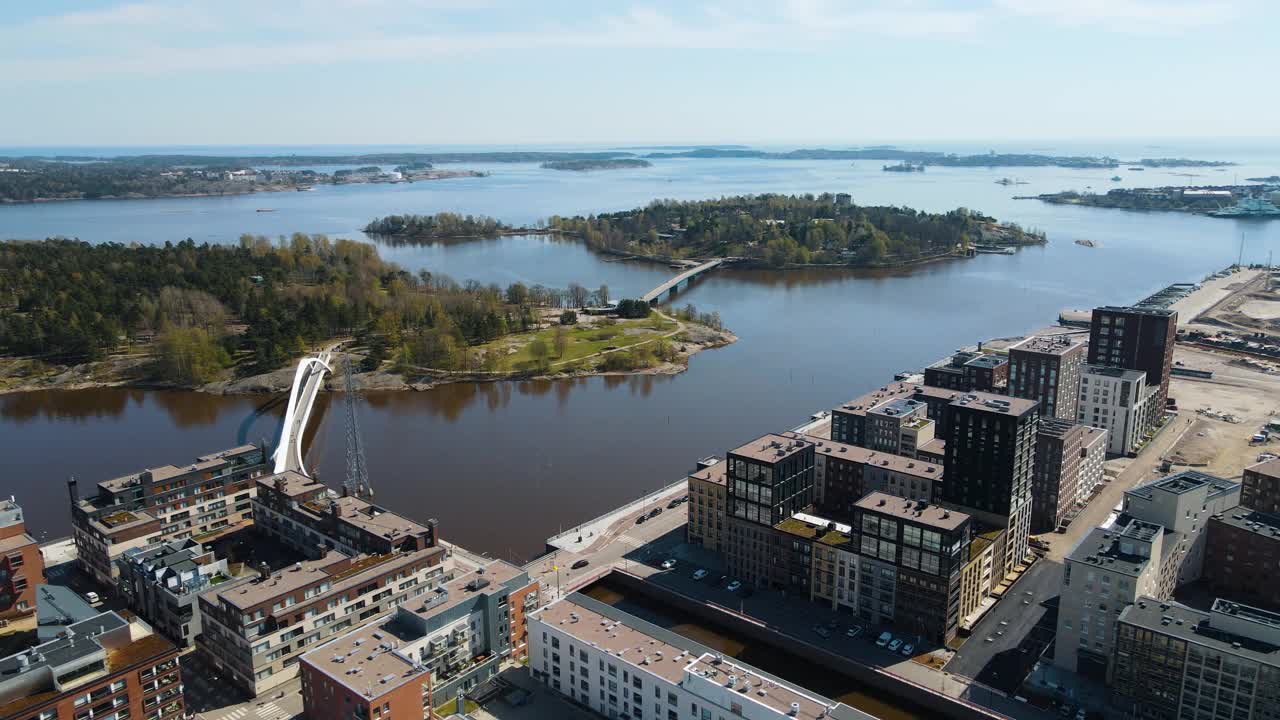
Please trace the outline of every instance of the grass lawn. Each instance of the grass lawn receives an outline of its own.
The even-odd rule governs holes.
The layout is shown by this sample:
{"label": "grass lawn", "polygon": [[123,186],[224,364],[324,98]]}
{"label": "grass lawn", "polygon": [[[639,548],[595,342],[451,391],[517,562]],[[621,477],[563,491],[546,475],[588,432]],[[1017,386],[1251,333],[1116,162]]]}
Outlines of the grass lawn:
{"label": "grass lawn", "polygon": [[508,336],[482,346],[481,350],[505,352],[501,348],[518,347],[518,352],[504,356],[508,368],[515,370],[531,365],[534,359],[528,348],[535,338],[543,339],[550,351],[549,360],[553,367],[604,351],[608,348],[623,349],[658,338],[676,329],[678,324],[655,316],[640,320],[621,320],[611,326],[567,326],[568,344],[563,356],[557,356],[555,348],[556,326],[535,332]]}
{"label": "grass lawn", "polygon": [[[456,699],[450,699],[435,708],[436,713],[442,717],[446,717],[454,713],[456,706]],[[464,698],[464,713],[471,714],[479,710],[479,705],[469,698]]]}

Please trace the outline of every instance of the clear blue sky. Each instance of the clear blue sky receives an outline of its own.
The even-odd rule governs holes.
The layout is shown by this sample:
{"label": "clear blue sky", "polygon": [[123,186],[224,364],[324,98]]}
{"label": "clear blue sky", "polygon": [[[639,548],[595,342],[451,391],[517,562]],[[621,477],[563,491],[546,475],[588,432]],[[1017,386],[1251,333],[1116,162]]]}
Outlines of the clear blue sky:
{"label": "clear blue sky", "polygon": [[1276,136],[1280,127],[1280,99],[1274,75],[1280,66],[1280,4],[1269,0],[799,0],[768,2],[749,0],[161,0],[74,2],[43,0],[0,4],[0,145],[75,144],[493,144],[669,142],[815,143],[890,140]]}

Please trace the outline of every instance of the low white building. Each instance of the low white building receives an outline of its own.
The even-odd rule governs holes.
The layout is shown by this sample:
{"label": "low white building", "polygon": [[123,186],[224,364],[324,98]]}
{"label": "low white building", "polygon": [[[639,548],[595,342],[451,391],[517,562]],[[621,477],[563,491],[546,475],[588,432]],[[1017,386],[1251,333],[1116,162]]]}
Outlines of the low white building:
{"label": "low white building", "polygon": [[794,717],[803,720],[874,720],[871,715],[805,690],[790,683],[719,654],[706,647],[609,606],[581,596],[573,596],[550,605],[530,617],[528,627],[530,649],[529,668],[534,678],[575,702],[609,718],[629,718],[633,720],[783,720]]}
{"label": "low white building", "polygon": [[1095,365],[1086,365],[1081,378],[1078,417],[1080,423],[1104,429],[1108,432],[1107,453],[1125,455],[1134,449],[1147,431],[1148,403],[1156,395],[1155,388],[1146,386],[1146,373],[1140,370],[1113,368]]}

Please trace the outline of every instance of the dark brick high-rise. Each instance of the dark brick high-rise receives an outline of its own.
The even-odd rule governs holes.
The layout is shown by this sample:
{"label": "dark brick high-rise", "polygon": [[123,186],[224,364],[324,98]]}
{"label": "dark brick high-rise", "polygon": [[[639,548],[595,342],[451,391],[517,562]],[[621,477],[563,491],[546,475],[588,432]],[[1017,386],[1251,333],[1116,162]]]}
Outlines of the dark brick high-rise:
{"label": "dark brick high-rise", "polygon": [[1150,404],[1152,420],[1159,419],[1166,405],[1178,316],[1176,311],[1167,308],[1106,306],[1094,309],[1091,324],[1088,363],[1118,368],[1141,370],[1147,374],[1146,385],[1156,388],[1157,400]]}

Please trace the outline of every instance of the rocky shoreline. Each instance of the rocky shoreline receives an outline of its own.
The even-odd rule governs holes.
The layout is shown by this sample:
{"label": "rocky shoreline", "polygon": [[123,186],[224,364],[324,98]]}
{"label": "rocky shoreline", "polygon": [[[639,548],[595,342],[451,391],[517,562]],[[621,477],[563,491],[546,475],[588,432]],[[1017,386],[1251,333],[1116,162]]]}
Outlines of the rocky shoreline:
{"label": "rocky shoreline", "polygon": [[[269,373],[190,386],[147,379],[151,358],[145,355],[111,357],[102,361],[66,366],[60,365],[46,366],[28,359],[0,358],[0,395],[47,390],[81,390],[103,388],[120,388],[201,392],[218,395],[247,395],[289,393],[295,372],[293,365]],[[675,361],[632,371],[567,370],[562,372],[532,373],[497,373],[454,371],[439,371],[406,376],[386,368],[353,374],[356,389],[363,391],[424,391],[447,384],[467,382],[494,382],[512,380],[547,380],[594,376],[652,375],[660,374],[673,375],[685,371],[692,356],[703,351],[730,345],[739,339],[733,333],[689,324],[685,330],[689,338],[677,344],[679,355]],[[327,390],[342,390],[343,379],[330,377],[326,383]],[[364,358],[362,354],[340,352],[335,355],[340,362],[349,356],[357,363]]]}

